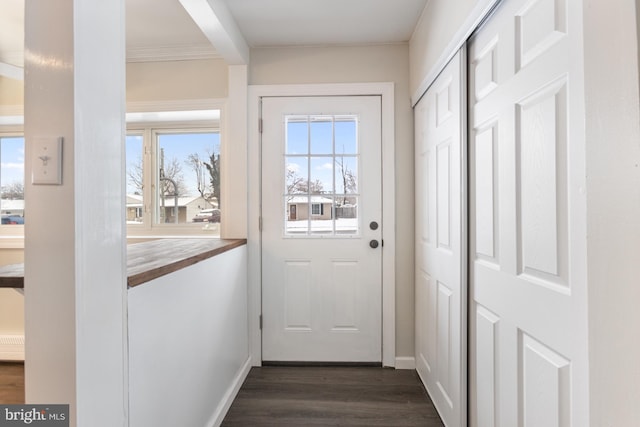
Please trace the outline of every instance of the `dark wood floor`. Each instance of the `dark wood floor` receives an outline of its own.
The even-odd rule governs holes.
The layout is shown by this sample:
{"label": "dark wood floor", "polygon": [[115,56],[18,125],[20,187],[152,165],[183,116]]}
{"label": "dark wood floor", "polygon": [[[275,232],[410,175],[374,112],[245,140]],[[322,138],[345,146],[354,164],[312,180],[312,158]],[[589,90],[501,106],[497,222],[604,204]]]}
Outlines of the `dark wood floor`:
{"label": "dark wood floor", "polygon": [[415,371],[364,367],[264,367],[252,369],[221,426],[297,426],[387,426],[399,427],[404,426],[439,427],[443,425]]}
{"label": "dark wood floor", "polygon": [[25,404],[24,374],[24,364],[20,363],[0,362],[0,404]]}
{"label": "dark wood floor", "polygon": [[[226,426],[274,427],[330,426],[443,427],[442,423],[415,371],[364,367],[263,367],[252,369],[222,424]],[[0,404],[25,404],[24,380],[24,365],[20,363],[0,363]]]}

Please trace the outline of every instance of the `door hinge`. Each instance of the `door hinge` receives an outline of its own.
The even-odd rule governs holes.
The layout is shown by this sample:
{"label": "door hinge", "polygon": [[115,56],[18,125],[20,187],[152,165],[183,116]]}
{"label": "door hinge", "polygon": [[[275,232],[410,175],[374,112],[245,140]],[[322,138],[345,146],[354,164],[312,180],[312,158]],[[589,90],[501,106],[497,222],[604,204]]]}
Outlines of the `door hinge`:
{"label": "door hinge", "polygon": [[262,330],[263,328],[263,317],[261,313],[259,316],[259,329]]}
{"label": "door hinge", "polygon": [[259,133],[262,133],[263,131],[263,119],[261,118],[259,118],[258,123],[258,129]]}
{"label": "door hinge", "polygon": [[263,230],[263,220],[261,215],[259,218],[259,231],[262,232]]}

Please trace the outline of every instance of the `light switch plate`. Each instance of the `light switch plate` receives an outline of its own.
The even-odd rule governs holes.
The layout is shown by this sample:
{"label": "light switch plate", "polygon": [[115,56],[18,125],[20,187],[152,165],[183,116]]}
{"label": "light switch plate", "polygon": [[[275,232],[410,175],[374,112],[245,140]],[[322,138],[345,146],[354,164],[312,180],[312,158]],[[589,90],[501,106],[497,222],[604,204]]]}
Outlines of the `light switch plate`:
{"label": "light switch plate", "polygon": [[57,185],[62,185],[62,149],[63,137],[34,137],[32,151],[33,155],[32,162],[32,184]]}

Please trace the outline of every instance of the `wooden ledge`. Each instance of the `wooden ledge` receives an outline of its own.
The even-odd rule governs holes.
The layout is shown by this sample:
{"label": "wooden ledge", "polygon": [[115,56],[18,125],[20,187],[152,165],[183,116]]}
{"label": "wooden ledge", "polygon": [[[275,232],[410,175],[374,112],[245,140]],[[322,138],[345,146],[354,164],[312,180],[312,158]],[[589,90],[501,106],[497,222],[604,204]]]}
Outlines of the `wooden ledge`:
{"label": "wooden ledge", "polygon": [[173,272],[246,244],[246,239],[229,240],[225,239],[160,239],[152,241],[128,245],[127,252],[127,282],[129,287],[134,287]]}
{"label": "wooden ledge", "polygon": [[[134,287],[171,273],[199,262],[246,244],[246,239],[213,239],[191,238],[168,238],[127,245],[127,283],[129,287]],[[0,288],[24,288],[24,264],[19,264],[0,267]]]}

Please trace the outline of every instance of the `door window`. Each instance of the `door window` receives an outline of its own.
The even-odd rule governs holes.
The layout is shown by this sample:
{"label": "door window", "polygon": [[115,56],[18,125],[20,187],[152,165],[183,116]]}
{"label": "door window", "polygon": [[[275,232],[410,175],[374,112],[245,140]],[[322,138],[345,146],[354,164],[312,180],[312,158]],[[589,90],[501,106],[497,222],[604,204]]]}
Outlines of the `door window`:
{"label": "door window", "polygon": [[360,229],[358,215],[358,163],[359,159],[358,146],[358,117],[354,115],[292,115],[285,117],[286,128],[285,147],[285,186],[284,193],[285,235],[291,237],[316,237],[349,236],[358,235]]}

